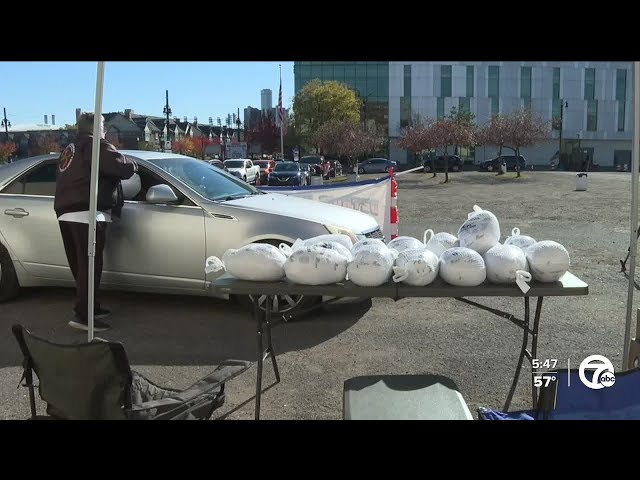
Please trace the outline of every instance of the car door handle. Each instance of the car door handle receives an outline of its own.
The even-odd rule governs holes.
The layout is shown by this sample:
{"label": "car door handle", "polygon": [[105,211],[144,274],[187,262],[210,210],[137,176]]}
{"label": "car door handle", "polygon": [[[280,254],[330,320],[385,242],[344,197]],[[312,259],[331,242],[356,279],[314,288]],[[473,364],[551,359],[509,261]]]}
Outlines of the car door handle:
{"label": "car door handle", "polygon": [[18,218],[28,216],[29,212],[26,211],[22,208],[17,208],[13,209],[6,209],[4,212],[5,215],[9,215],[15,217],[13,218]]}

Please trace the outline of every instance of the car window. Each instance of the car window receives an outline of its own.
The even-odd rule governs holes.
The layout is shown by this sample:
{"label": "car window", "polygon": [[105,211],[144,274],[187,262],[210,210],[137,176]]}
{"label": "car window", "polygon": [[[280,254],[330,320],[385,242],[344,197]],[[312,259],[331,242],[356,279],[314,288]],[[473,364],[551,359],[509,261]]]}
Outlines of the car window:
{"label": "car window", "polygon": [[298,171],[300,166],[296,163],[292,162],[284,162],[279,164],[278,164],[275,169],[276,172],[287,171]]}
{"label": "car window", "polygon": [[52,161],[39,166],[19,178],[2,191],[3,193],[45,196],[55,196],[56,182],[56,173],[57,161]]}

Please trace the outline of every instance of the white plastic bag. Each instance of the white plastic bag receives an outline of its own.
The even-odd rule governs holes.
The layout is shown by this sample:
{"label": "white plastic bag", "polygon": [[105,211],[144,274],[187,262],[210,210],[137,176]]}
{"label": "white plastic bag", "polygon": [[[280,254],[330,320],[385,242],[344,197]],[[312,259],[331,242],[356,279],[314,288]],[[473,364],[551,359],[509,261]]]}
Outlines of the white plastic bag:
{"label": "white plastic bag", "polygon": [[387,245],[388,248],[392,248],[399,252],[399,253],[408,250],[423,249],[425,248],[425,244],[419,240],[413,237],[405,236],[400,236],[390,241]]}
{"label": "white plastic bag", "polygon": [[234,277],[242,280],[259,281],[276,281],[281,280],[284,276],[284,265],[287,258],[277,247],[267,244],[256,243],[246,245],[238,249],[229,249],[223,254],[222,259],[215,257],[209,257],[205,263],[205,273],[212,273],[223,269],[228,273]]}
{"label": "white plastic bag", "polygon": [[567,272],[570,266],[570,257],[568,252],[564,246],[554,241],[545,240],[535,243],[527,248],[525,253],[529,266],[533,278],[541,282],[556,282]]}
{"label": "white plastic bag", "polygon": [[284,265],[284,271],[287,279],[294,283],[306,285],[324,285],[336,283],[344,281],[347,271],[348,261],[346,257],[335,249],[325,248],[319,245],[312,245],[312,246],[300,248],[294,251],[287,259]]}
{"label": "white plastic bag", "polygon": [[423,239],[424,239],[425,248],[435,253],[438,257],[448,249],[460,246],[458,238],[453,235],[446,232],[440,232],[436,234],[431,229],[427,229],[424,233]]}
{"label": "white plastic bag", "polygon": [[444,252],[440,257],[439,261],[440,275],[443,280],[448,283],[455,286],[477,286],[483,283],[486,279],[486,269],[484,261],[481,255],[477,252],[468,248],[462,247],[455,247]]}
{"label": "white plastic bag", "polygon": [[304,240],[299,239],[293,244],[295,245],[299,242],[305,246],[310,246],[317,243],[322,242],[336,242],[342,244],[346,248],[350,250],[353,246],[353,241],[349,236],[342,234],[324,234],[317,236]]}
{"label": "white plastic bag", "polygon": [[482,255],[491,248],[499,243],[500,237],[500,230],[499,223],[495,215],[489,211],[481,209],[478,205],[474,205],[474,212],[470,213],[467,220],[459,229],[458,236],[460,243],[460,247],[470,248]]}
{"label": "white plastic bag", "polygon": [[385,244],[383,240],[377,239],[372,239],[366,238],[368,239],[362,239],[355,243],[351,249],[351,253],[355,256],[360,250],[365,249],[375,248],[388,249],[387,245]]}
{"label": "white plastic bag", "polygon": [[347,276],[350,281],[357,285],[367,287],[376,287],[384,284],[389,280],[393,272],[393,266],[395,259],[398,255],[396,250],[386,248],[388,247],[381,248],[373,246],[372,248],[361,247],[354,255],[353,261],[349,263],[347,270]]}
{"label": "white plastic bag", "polygon": [[393,268],[394,274],[393,281],[397,283],[400,282],[414,286],[426,286],[432,283],[438,275],[439,271],[439,260],[435,253],[429,250],[424,249],[407,250],[400,252]]}
{"label": "white plastic bag", "polygon": [[536,243],[536,240],[529,236],[523,235],[520,234],[520,229],[516,227],[512,229],[512,235],[505,240],[504,245],[514,245],[520,248],[524,251],[532,244]]}
{"label": "white plastic bag", "polygon": [[521,248],[514,245],[502,245],[498,244],[487,251],[483,257],[487,273],[487,278],[490,282],[499,284],[512,283],[516,283],[525,294],[529,288],[526,282],[531,280],[531,276],[527,269],[527,261],[524,253]]}
{"label": "white plastic bag", "polygon": [[353,258],[351,251],[342,244],[334,241],[318,241],[309,245],[304,245],[304,242],[298,240],[290,247],[282,242],[279,247],[283,254],[288,258],[295,250],[302,249],[306,248],[310,246],[316,246],[329,249],[335,250],[346,258],[350,262]]}

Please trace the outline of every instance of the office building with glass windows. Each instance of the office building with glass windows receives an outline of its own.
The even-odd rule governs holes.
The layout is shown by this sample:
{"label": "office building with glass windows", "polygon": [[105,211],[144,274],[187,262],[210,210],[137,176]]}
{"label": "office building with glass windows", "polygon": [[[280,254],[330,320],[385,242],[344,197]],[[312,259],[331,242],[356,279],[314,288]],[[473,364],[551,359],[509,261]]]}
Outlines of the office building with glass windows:
{"label": "office building with glass windows", "polygon": [[[356,89],[363,99],[375,99],[375,115],[371,115],[368,101],[368,119],[377,123],[384,122],[389,140],[389,157],[401,163],[413,163],[412,154],[397,147],[397,142],[402,130],[416,114],[423,118],[437,119],[449,114],[452,107],[472,112],[478,125],[482,125],[497,113],[505,114],[521,108],[530,108],[553,123],[551,139],[521,151],[530,165],[548,165],[561,148],[562,153],[573,155],[577,149],[593,163],[606,167],[630,164],[633,126],[632,62],[393,62],[383,63],[361,62],[296,62],[294,68],[296,93],[313,78],[341,81]],[[482,146],[460,152],[468,160],[476,163],[497,156],[497,149],[493,146]]]}

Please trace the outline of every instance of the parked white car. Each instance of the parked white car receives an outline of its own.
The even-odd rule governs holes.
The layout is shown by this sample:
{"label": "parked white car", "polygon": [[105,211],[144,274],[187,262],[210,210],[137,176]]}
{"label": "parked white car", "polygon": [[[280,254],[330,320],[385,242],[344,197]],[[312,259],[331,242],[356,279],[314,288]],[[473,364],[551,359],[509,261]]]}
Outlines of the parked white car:
{"label": "parked white car", "polygon": [[256,164],[255,166],[250,159],[232,159],[224,161],[224,164],[229,173],[243,180],[248,183],[252,183],[257,184],[260,174],[260,166]]}

